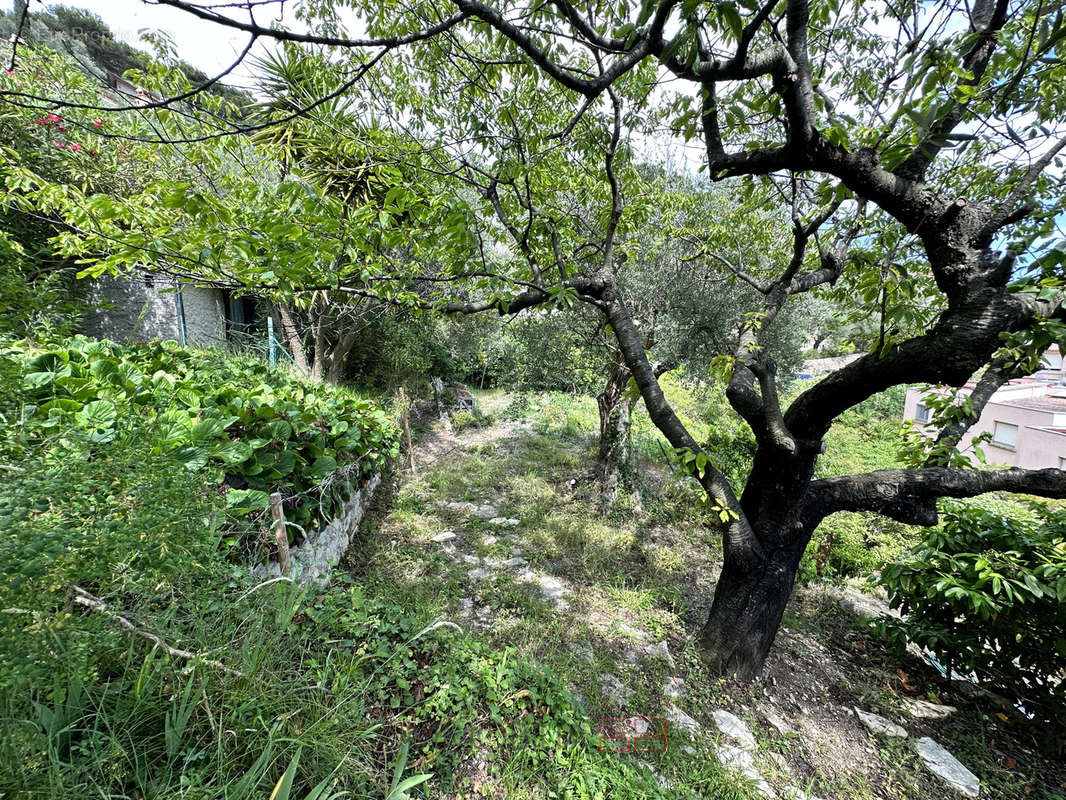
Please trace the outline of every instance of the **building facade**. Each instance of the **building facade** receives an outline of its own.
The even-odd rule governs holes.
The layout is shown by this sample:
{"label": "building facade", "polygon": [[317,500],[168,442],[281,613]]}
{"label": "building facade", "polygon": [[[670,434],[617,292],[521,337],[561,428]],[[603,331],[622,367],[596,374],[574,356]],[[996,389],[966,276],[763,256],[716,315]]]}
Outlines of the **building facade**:
{"label": "building facade", "polygon": [[[960,444],[960,449],[972,457],[974,438],[988,433],[990,440],[979,444],[988,463],[1033,469],[1050,468],[1066,469],[1066,377],[1059,348],[1055,347],[1044,355],[1043,369],[1031,376],[1010,381],[998,390],[987,404],[979,419]],[[906,393],[904,418],[912,421],[920,431],[930,436],[936,433],[928,425],[933,415],[925,400],[930,391],[911,386]],[[975,384],[971,382],[958,391],[964,396],[973,391]]]}
{"label": "building facade", "polygon": [[[227,307],[235,303],[222,290],[178,284],[171,279],[141,274],[119,277],[105,275],[95,281],[90,298],[91,309],[82,319],[80,331],[89,336],[123,342],[168,339],[193,347],[217,346],[227,341],[231,323]],[[238,298],[242,318],[238,324],[246,326],[246,304]]]}

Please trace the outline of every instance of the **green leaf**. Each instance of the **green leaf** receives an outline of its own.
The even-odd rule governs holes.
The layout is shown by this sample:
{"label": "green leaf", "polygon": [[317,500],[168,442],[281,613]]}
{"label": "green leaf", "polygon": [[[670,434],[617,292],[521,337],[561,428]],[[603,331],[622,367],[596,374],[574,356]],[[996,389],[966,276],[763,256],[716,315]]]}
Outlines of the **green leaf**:
{"label": "green leaf", "polygon": [[251,489],[231,489],[226,495],[226,507],[230,509],[253,510],[269,507],[270,502],[270,497],[268,493],[263,491]]}
{"label": "green leaf", "polygon": [[316,478],[321,479],[326,477],[337,470],[338,466],[336,459],[331,456],[320,456],[318,459],[317,457],[312,465],[312,473]]}
{"label": "green leaf", "polygon": [[75,415],[75,421],[81,427],[91,430],[106,430],[113,427],[117,419],[117,409],[112,402],[105,400],[96,400],[85,404]]}

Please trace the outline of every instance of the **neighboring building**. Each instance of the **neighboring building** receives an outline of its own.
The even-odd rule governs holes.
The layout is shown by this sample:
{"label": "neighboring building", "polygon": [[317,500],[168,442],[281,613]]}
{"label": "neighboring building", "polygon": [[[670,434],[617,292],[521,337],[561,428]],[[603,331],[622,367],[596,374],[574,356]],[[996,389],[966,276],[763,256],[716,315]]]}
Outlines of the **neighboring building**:
{"label": "neighboring building", "polygon": [[[986,406],[980,418],[959,446],[965,452],[972,452],[972,439],[984,433],[991,433],[991,440],[980,444],[989,463],[1035,469],[1050,468],[1066,469],[1066,376],[1059,347],[1055,346],[1044,355],[1044,368],[1031,376],[1010,381],[996,392]],[[926,429],[925,425],[931,418],[931,411],[923,401],[924,392],[912,387],[907,389],[904,418],[915,422],[918,429],[932,437],[934,431]],[[969,394],[976,385],[971,381],[959,391],[964,395]]]}
{"label": "neighboring building", "polygon": [[117,104],[136,105],[147,105],[153,102],[157,103],[162,100],[162,96],[138,86],[121,75],[113,72],[108,72],[106,78],[107,88],[98,90],[101,94]]}
{"label": "neighboring building", "polygon": [[234,297],[220,289],[185,285],[180,287],[173,279],[141,274],[121,277],[103,276],[95,281],[90,299],[92,309],[83,319],[79,329],[86,335],[122,342],[169,339],[194,347],[210,347],[233,341],[242,334],[253,334],[255,327],[255,304],[251,297]]}

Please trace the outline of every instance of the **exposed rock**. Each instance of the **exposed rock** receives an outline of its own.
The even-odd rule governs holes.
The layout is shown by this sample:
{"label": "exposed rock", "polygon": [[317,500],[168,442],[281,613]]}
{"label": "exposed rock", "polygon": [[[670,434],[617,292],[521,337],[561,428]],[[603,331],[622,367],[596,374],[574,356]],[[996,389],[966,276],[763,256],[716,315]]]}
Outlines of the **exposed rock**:
{"label": "exposed rock", "polygon": [[684,680],[676,675],[667,679],[663,687],[663,694],[668,698],[673,699],[677,699],[682,696],[684,689]]}
{"label": "exposed rock", "polygon": [[463,561],[468,564],[475,565],[480,564],[481,559],[477,556],[468,554],[462,556]]}
{"label": "exposed rock", "polygon": [[493,545],[498,541],[497,537],[489,535],[487,535],[482,538],[482,545],[487,547]]}
{"label": "exposed rock", "polygon": [[719,732],[730,739],[737,745],[746,750],[753,750],[756,743],[754,737],[744,722],[733,714],[723,709],[712,710],[712,717]]}
{"label": "exposed rock", "polygon": [[446,530],[432,537],[431,542],[444,543],[456,538],[456,534],[450,530]]}
{"label": "exposed rock", "polygon": [[473,503],[465,501],[451,501],[446,504],[446,507],[452,510],[461,511],[468,513],[472,512],[476,507]]}
{"label": "exposed rock", "polygon": [[865,727],[875,734],[882,734],[890,737],[901,738],[905,738],[909,735],[904,728],[880,715],[864,711],[854,706],[854,712]]}
{"label": "exposed rock", "polygon": [[771,712],[766,714],[767,721],[780,735],[785,735],[794,732],[791,728],[783,719],[773,712]]}
{"label": "exposed rock", "polygon": [[695,735],[701,728],[700,724],[693,718],[682,711],[672,704],[667,704],[665,712],[665,718],[671,725],[691,735]]}
{"label": "exposed rock", "polygon": [[494,617],[492,608],[489,604],[477,609],[474,613],[474,626],[481,628],[490,628]]}
{"label": "exposed rock", "polygon": [[617,705],[621,706],[627,703],[632,694],[632,690],[623,685],[616,675],[610,673],[605,673],[600,676],[600,684],[601,692],[610,700]]}
{"label": "exposed rock", "polygon": [[651,657],[663,658],[671,668],[675,667],[675,663],[673,657],[668,648],[666,640],[657,643],[646,645],[644,649],[645,654]]}
{"label": "exposed rock", "polygon": [[492,525],[502,527],[515,527],[520,524],[520,520],[513,518],[495,516],[487,521]]}
{"label": "exposed rock", "polygon": [[721,764],[725,767],[739,772],[753,782],[760,795],[767,798],[774,798],[778,796],[759,771],[755,765],[753,756],[749,751],[721,743],[714,749]]}
{"label": "exposed rock", "polygon": [[646,637],[645,633],[629,625],[625,622],[620,620],[615,620],[611,627],[631,638],[639,640]]}
{"label": "exposed rock", "polygon": [[552,602],[560,602],[567,591],[559,579],[552,576],[544,575],[539,578],[538,583],[540,587],[543,598],[547,601]]}
{"label": "exposed rock", "polygon": [[644,717],[631,717],[624,720],[627,726],[627,730],[631,731],[638,736],[640,736],[646,733],[650,730],[651,726],[650,722]]}
{"label": "exposed rock", "polygon": [[527,560],[521,557],[515,556],[502,562],[504,566],[512,568],[517,567],[523,567],[527,565]]}
{"label": "exposed rock", "polygon": [[967,797],[975,798],[979,797],[980,785],[979,779],[962,764],[948,751],[929,737],[923,737],[917,741],[915,746],[918,753],[930,770],[955,789]]}
{"label": "exposed rock", "polygon": [[498,510],[494,505],[484,504],[486,505],[475,506],[470,512],[471,515],[487,520],[490,520],[498,516]]}
{"label": "exposed rock", "polygon": [[[337,516],[318,531],[309,531],[303,543],[290,549],[290,559],[295,580],[302,584],[312,583],[323,586],[328,583],[331,570],[342,558],[347,551],[353,535],[357,533],[361,524],[366,506],[380,482],[382,476],[378,472],[365,485],[353,492]],[[280,564],[276,561],[270,561],[252,567],[252,574],[259,578],[280,576]]]}
{"label": "exposed rock", "polygon": [[780,753],[774,752],[769,752],[767,755],[768,760],[773,763],[774,766],[779,773],[784,776],[791,776],[791,770],[787,761]]}
{"label": "exposed rock", "polygon": [[636,666],[639,660],[639,655],[635,649],[627,648],[623,651],[622,660],[628,666]]}
{"label": "exposed rock", "polygon": [[875,619],[886,616],[899,618],[901,616],[899,611],[890,607],[886,599],[881,596],[871,595],[854,588],[845,586],[839,589],[831,590],[837,601],[842,607],[860,617],[868,619]]}
{"label": "exposed rock", "polygon": [[922,719],[944,719],[948,717],[953,713],[957,711],[956,707],[947,705],[942,705],[919,699],[911,698],[903,696],[901,701],[905,709],[913,716]]}
{"label": "exposed rock", "polygon": [[467,574],[470,580],[479,581],[492,576],[493,573],[487,569],[479,567],[469,571]]}
{"label": "exposed rock", "polygon": [[587,663],[593,663],[595,659],[594,653],[591,647],[586,644],[574,644],[571,648],[575,655]]}

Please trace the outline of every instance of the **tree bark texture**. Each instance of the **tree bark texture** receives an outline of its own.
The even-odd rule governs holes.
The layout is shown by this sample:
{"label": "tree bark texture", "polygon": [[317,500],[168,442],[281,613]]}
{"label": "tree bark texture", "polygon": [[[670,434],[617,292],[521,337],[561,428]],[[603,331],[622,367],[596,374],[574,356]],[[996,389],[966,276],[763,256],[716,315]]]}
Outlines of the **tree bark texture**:
{"label": "tree bark texture", "polygon": [[623,470],[629,459],[630,447],[631,416],[633,401],[624,395],[630,376],[630,372],[623,359],[617,357],[603,390],[597,397],[600,427],[597,466],[597,477],[600,483],[601,501],[601,511],[606,513],[610,509],[617,497]]}
{"label": "tree bark texture", "polygon": [[715,589],[714,598],[707,620],[699,634],[699,642],[709,666],[718,673],[746,679],[754,678],[763,665],[773,643],[794,585],[800,560],[810,533],[805,538],[793,539],[789,545],[770,552],[769,557],[754,569],[746,569],[727,560],[724,564]]}
{"label": "tree bark texture", "polygon": [[290,308],[285,304],[279,304],[275,306],[283,343],[287,346],[292,356],[294,364],[305,375],[310,375],[310,367],[304,346]]}

